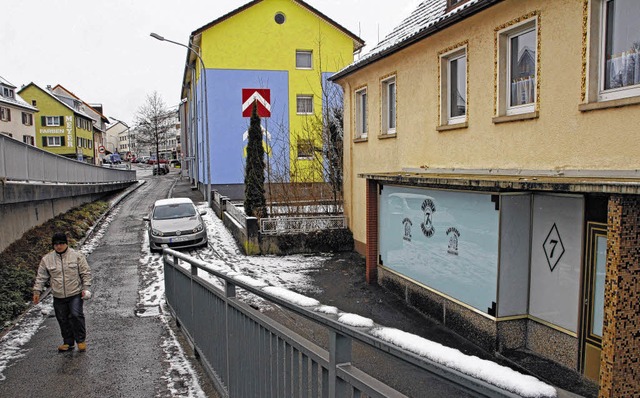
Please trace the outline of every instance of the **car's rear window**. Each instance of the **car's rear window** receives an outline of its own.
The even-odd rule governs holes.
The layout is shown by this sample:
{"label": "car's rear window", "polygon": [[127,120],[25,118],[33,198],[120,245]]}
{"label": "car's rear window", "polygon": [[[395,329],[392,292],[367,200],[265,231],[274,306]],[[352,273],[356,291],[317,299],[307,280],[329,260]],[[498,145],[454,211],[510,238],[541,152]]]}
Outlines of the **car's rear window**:
{"label": "car's rear window", "polygon": [[173,219],[178,218],[188,217],[192,217],[196,215],[196,211],[193,205],[186,203],[176,204],[164,205],[155,207],[153,214],[153,218],[157,220]]}

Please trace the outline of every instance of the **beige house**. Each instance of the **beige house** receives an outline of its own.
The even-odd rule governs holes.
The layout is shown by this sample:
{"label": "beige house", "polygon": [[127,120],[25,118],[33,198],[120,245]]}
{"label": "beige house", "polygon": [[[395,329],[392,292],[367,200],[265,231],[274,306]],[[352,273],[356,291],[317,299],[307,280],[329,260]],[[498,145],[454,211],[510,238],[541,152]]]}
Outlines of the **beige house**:
{"label": "beige house", "polygon": [[8,136],[21,141],[31,146],[35,146],[35,133],[34,114],[39,110],[25,101],[16,91],[16,87],[0,76],[0,134]]}
{"label": "beige house", "polygon": [[345,89],[344,191],[346,212],[358,251],[367,258],[367,280],[387,286],[429,315],[489,349],[506,354],[520,350],[547,358],[599,383],[600,397],[636,397],[640,387],[640,140],[637,136],[640,114],[640,2],[620,0],[427,0],[369,53],[331,78]]}

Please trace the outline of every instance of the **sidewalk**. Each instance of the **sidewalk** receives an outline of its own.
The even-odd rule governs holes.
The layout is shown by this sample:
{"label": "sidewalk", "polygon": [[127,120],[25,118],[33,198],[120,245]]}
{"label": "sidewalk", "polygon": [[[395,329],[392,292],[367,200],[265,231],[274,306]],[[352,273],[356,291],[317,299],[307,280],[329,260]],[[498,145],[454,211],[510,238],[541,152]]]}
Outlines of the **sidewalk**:
{"label": "sidewalk", "polygon": [[[368,318],[379,324],[405,331],[458,350],[468,355],[474,355],[512,368],[526,374],[530,374],[558,388],[558,397],[569,398],[584,396],[589,397],[597,397],[597,386],[583,378],[575,372],[526,352],[518,351],[510,353],[508,357],[484,351],[476,345],[423,315],[396,296],[377,285],[367,284],[365,280],[365,263],[363,258],[356,253],[337,253],[330,256],[321,268],[312,275],[314,285],[318,287],[318,292],[305,294],[318,300],[324,304],[338,307],[342,311],[355,313]],[[198,190],[192,189],[188,177],[177,177],[171,192],[171,197],[189,197],[195,202],[204,202],[204,197]],[[279,314],[273,314],[277,319]]]}

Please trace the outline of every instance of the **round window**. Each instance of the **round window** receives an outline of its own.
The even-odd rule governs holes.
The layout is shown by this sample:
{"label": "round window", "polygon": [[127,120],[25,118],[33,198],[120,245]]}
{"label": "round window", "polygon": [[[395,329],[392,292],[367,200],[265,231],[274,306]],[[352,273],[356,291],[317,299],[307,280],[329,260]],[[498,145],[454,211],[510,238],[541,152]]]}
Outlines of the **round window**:
{"label": "round window", "polygon": [[282,24],[285,22],[285,18],[286,19],[284,14],[280,12],[278,12],[277,14],[276,12],[274,19],[277,24]]}

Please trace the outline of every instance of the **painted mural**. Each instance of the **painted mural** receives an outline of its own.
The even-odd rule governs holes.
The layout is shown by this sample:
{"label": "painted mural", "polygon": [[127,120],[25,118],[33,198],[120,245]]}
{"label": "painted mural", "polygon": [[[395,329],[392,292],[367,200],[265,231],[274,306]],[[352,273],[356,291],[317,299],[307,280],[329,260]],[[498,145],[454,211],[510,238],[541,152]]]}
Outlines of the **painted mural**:
{"label": "painted mural", "polygon": [[242,89],[250,88],[268,89],[270,93],[270,103],[271,117],[261,119],[265,149],[272,165],[277,162],[289,163],[289,120],[288,71],[214,70],[207,70],[208,100],[210,109],[209,124],[211,137],[210,146],[212,161],[212,184],[242,184],[244,180],[244,168],[248,135],[249,119],[243,115]]}
{"label": "painted mural", "polygon": [[431,190],[386,186],[382,190],[380,198],[380,252],[383,265],[422,284],[486,313],[495,311],[497,287],[499,214],[490,194]]}

